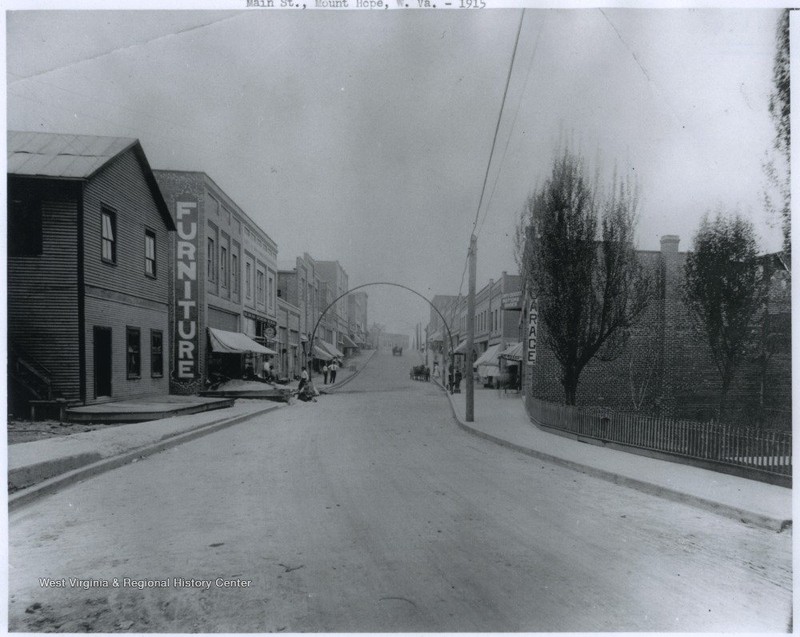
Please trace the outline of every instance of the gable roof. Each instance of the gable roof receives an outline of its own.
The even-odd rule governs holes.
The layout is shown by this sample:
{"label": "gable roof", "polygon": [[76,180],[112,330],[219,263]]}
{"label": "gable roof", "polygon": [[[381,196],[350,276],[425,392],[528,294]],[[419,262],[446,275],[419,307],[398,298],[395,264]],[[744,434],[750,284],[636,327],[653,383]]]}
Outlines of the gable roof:
{"label": "gable roof", "polygon": [[135,153],[159,211],[168,229],[175,230],[175,225],[140,143],[137,139],[129,138],[34,132],[7,131],[7,173],[11,175],[60,179],[88,180],[105,166],[130,149]]}

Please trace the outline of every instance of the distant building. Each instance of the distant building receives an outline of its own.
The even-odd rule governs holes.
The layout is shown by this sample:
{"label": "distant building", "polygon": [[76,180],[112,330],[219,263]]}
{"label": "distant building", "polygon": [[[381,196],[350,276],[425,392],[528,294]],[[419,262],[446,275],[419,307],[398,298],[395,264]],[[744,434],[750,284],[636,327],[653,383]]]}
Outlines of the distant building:
{"label": "distant building", "polygon": [[62,399],[75,404],[89,404],[116,399],[168,393],[170,333],[169,324],[169,238],[175,226],[140,143],[134,139],[65,134],[8,132],[8,276],[7,305],[9,360],[9,404],[13,412],[22,414],[32,400]]}
{"label": "distant building", "polygon": [[358,290],[347,296],[348,306],[347,314],[348,328],[348,334],[349,338],[357,348],[361,348],[365,346],[367,341],[368,325],[368,294],[362,290]]}
{"label": "distant building", "polygon": [[327,282],[330,296],[325,306],[337,299],[335,305],[327,310],[326,315],[330,316],[329,324],[330,334],[329,341],[342,353],[349,344],[344,340],[348,333],[348,304],[347,297],[342,297],[349,289],[349,277],[339,261],[317,261],[317,271],[321,279]]}
{"label": "distant building", "polygon": [[[344,353],[334,346],[334,332],[333,327],[338,320],[334,312],[328,312],[323,317],[322,312],[333,299],[332,285],[325,279],[321,278],[318,262],[307,253],[300,257],[296,257],[293,262],[282,262],[278,271],[278,292],[281,298],[298,309],[299,317],[299,337],[300,347],[298,351],[300,358],[299,364],[317,370],[321,369],[324,363],[336,357],[344,357]],[[314,342],[313,348],[310,343],[313,334]]]}
{"label": "distant building", "polygon": [[154,172],[178,228],[170,250],[175,274],[171,287],[171,309],[175,335],[172,347],[172,392],[177,393],[194,393],[213,381],[261,374],[264,361],[271,362],[278,353],[277,330],[277,245],[209,176],[201,172],[159,170]]}

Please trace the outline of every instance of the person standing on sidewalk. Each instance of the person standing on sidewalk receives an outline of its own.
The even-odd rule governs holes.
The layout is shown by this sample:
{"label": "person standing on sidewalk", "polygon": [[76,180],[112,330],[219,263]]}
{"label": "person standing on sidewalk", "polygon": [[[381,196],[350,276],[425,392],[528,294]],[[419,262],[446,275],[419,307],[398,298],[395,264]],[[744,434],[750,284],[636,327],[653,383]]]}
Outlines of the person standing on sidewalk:
{"label": "person standing on sidewalk", "polygon": [[336,380],[336,375],[338,368],[337,361],[334,359],[329,367],[330,381],[331,384],[334,384]]}
{"label": "person standing on sidewalk", "polygon": [[328,363],[325,363],[322,370],[323,374],[324,382],[324,384],[328,384],[328,380],[329,368],[327,364]]}
{"label": "person standing on sidewalk", "polygon": [[300,380],[298,386],[298,394],[305,386],[309,380],[309,375],[305,366],[302,367]]}

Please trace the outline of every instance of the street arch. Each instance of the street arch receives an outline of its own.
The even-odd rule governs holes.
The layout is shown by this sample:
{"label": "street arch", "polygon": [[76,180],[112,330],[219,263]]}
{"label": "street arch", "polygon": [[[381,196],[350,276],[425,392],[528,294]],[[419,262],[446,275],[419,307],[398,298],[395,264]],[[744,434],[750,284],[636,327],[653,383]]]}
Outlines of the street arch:
{"label": "street arch", "polygon": [[451,350],[451,363],[454,355],[452,351],[453,343],[450,327],[443,315],[429,299],[415,290],[407,286],[391,282],[371,282],[354,287],[335,298],[321,313],[314,326],[309,342],[309,352],[313,352],[313,347],[316,331],[323,317],[329,309],[335,305],[338,301],[353,292],[365,287],[383,285],[401,288],[410,292],[421,298],[431,306],[441,319],[448,333],[448,340]]}

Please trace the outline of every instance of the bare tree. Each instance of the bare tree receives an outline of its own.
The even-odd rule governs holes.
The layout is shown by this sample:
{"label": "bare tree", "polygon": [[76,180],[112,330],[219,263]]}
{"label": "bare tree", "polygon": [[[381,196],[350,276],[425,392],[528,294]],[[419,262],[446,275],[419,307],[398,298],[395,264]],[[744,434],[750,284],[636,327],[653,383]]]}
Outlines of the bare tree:
{"label": "bare tree", "polygon": [[568,150],[554,162],[551,177],[530,196],[517,231],[518,242],[524,233],[525,241],[520,255],[521,271],[538,304],[539,316],[545,327],[545,340],[560,364],[566,404],[575,404],[580,373],[595,356],[609,361],[620,355],[630,326],[647,305],[651,295],[651,278],[645,275],[636,255],[633,242],[637,204],[636,189],[629,183],[615,180],[609,197],[598,204],[595,191],[586,182],[582,160]]}
{"label": "bare tree", "polygon": [[694,239],[692,252],[687,255],[685,266],[685,282],[684,299],[698,331],[708,343],[722,382],[718,405],[718,416],[723,417],[727,395],[740,363],[746,358],[755,338],[754,319],[766,300],[767,288],[758,260],[755,232],[751,223],[740,216],[726,217],[720,211],[712,221],[706,214]]}

